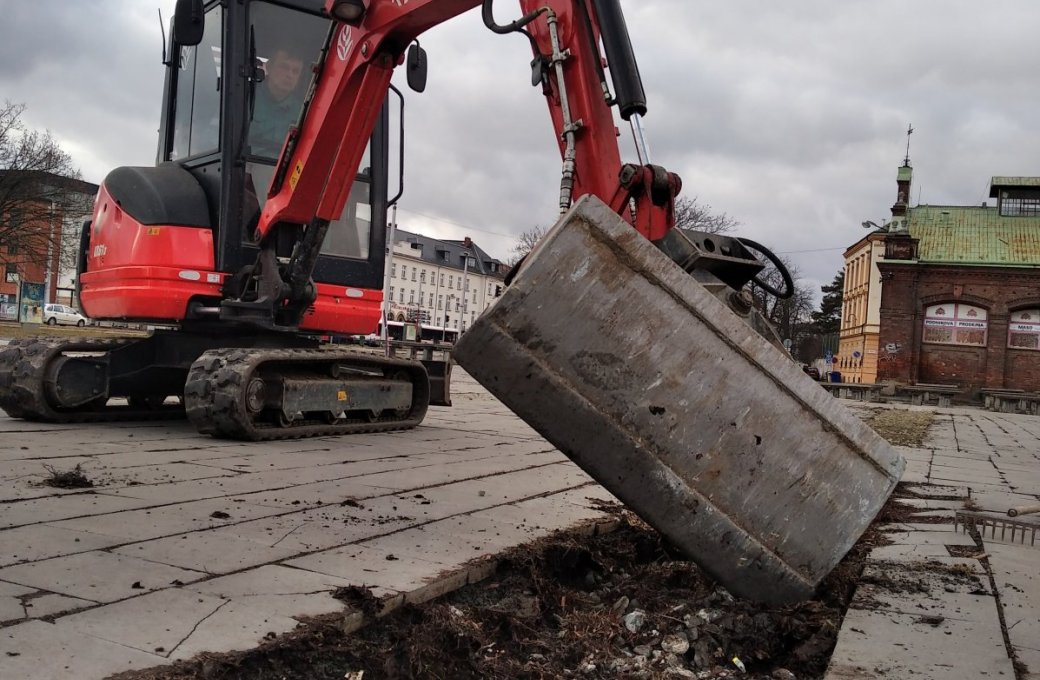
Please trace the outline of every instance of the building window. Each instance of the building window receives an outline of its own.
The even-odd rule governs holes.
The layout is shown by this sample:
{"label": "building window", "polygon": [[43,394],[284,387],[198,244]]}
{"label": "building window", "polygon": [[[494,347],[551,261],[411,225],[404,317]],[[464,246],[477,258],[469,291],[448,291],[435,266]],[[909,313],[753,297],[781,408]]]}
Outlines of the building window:
{"label": "building window", "polygon": [[1025,216],[1034,217],[1040,215],[1040,198],[1016,198],[1002,197],[1000,203],[1000,216]]}
{"label": "building window", "polygon": [[448,288],[452,288],[454,285],[454,276],[449,276],[448,282]]}
{"label": "building window", "polygon": [[401,270],[401,278],[406,280],[407,276],[407,267],[406,265],[402,265]]}
{"label": "building window", "polygon": [[394,293],[394,287],[390,285],[389,290],[389,299],[393,301]]}
{"label": "building window", "polygon": [[923,342],[929,343],[977,346],[986,346],[988,325],[986,310],[979,307],[957,303],[946,303],[927,307],[925,311]]}
{"label": "building window", "polygon": [[404,302],[404,290],[402,289],[398,291],[398,299],[399,303],[403,304]]}
{"label": "building window", "polygon": [[439,281],[439,285],[443,287],[444,285],[444,274],[442,273],[440,273]]}
{"label": "building window", "polygon": [[411,279],[413,282],[416,281],[416,269],[417,268],[413,267],[411,275]]}
{"label": "building window", "polygon": [[437,309],[439,310],[443,309],[443,295],[438,295],[437,302]]}
{"label": "building window", "polygon": [[396,267],[397,267],[396,263],[392,263],[391,268],[391,278],[395,278],[396,276]]}
{"label": "building window", "polygon": [[1008,347],[1023,349],[1040,350],[1040,309],[1036,308],[1012,312],[1010,316],[1008,340]]}
{"label": "building window", "polygon": [[415,302],[415,292],[413,291],[409,291],[409,304],[414,304]]}
{"label": "building window", "polygon": [[5,281],[8,283],[14,283],[18,282],[19,278],[18,276],[17,265],[12,263],[7,263],[5,266]]}

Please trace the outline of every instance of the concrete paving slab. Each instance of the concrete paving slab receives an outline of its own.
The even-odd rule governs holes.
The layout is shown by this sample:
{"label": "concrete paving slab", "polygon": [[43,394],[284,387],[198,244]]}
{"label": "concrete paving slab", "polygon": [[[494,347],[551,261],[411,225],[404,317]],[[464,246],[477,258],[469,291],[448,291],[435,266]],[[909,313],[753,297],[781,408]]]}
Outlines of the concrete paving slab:
{"label": "concrete paving slab", "polygon": [[927,498],[900,498],[899,503],[922,510],[955,510],[964,509],[964,502],[961,500],[943,500]]}
{"label": "concrete paving slab", "polygon": [[85,609],[96,606],[98,603],[73,597],[42,591],[35,591],[31,596],[24,598],[25,618],[30,619],[38,619]]}
{"label": "concrete paving slab", "polygon": [[0,677],[12,680],[53,680],[61,678],[93,679],[127,671],[153,667],[166,662],[162,656],[146,653],[87,635],[59,628],[58,626],[40,621],[32,621],[0,629],[0,658],[4,659],[0,667]]}
{"label": "concrete paving slab", "polygon": [[300,624],[295,619],[261,611],[237,602],[231,601],[199,624],[188,638],[182,642],[170,656],[171,660],[181,660],[190,659],[203,652],[222,652],[255,648],[264,638],[271,638],[293,630]]}
{"label": "concrete paving slab", "polygon": [[347,546],[317,553],[284,562],[287,566],[347,580],[353,585],[379,587],[392,592],[408,592],[421,587],[448,571],[447,565],[423,559],[413,553],[402,556],[374,545],[362,544],[353,544]]}
{"label": "concrete paving slab", "polygon": [[123,543],[153,539],[182,533],[193,530],[201,530],[278,514],[280,510],[226,498],[201,500],[191,503],[174,504],[49,523],[49,526],[114,537]]}
{"label": "concrete paving slab", "polygon": [[66,494],[57,494],[5,504],[4,511],[0,517],[0,530],[15,527],[78,517],[96,515],[143,507],[152,504],[145,500],[136,498],[125,498],[108,494],[92,492],[78,492]]}
{"label": "concrete paving slab", "polygon": [[1017,660],[1022,663],[1023,669],[1018,680],[1040,680],[1040,651],[1036,651],[1028,649],[1019,649],[1017,652]]}
{"label": "concrete paving slab", "polygon": [[[989,562],[997,589],[1003,604],[1005,621],[1011,643],[1016,649],[1040,652],[1040,555],[1040,547],[995,544],[984,540],[985,549],[989,555]],[[1032,670],[1040,673],[1040,665],[1035,665]]]}
{"label": "concrete paving slab", "polygon": [[26,615],[22,597],[36,591],[32,588],[10,583],[0,582],[0,623],[25,618]]}
{"label": "concrete paving slab", "polygon": [[920,615],[850,609],[846,615],[825,679],[830,680],[845,680],[871,678],[934,680],[949,680],[953,678],[1015,678],[1014,669],[1005,649],[999,629],[981,629],[972,622],[946,618],[936,626],[922,621]]}
{"label": "concrete paving slab", "polygon": [[949,533],[954,531],[954,525],[952,520],[948,523],[922,523],[906,522],[885,524],[879,529],[886,534],[908,531],[924,531]]}
{"label": "concrete paving slab", "polygon": [[171,567],[188,570],[195,574],[225,574],[294,556],[296,551],[278,546],[268,546],[236,536],[234,526],[202,532],[195,532],[131,544],[114,549],[112,553]]}
{"label": "concrete paving slab", "polygon": [[28,525],[3,532],[3,551],[0,555],[0,567],[33,561],[109,547],[120,543],[119,539],[94,533],[43,525]]}
{"label": "concrete paving slab", "polygon": [[231,575],[212,579],[187,586],[183,589],[241,603],[255,610],[269,612],[294,612],[293,618],[313,616],[344,610],[344,603],[332,597],[332,592],[337,588],[351,585],[351,580],[310,571],[278,565],[266,565]]}
{"label": "concrete paving slab", "polygon": [[189,480],[228,477],[237,473],[215,467],[183,462],[152,465],[142,465],[131,467],[111,467],[100,461],[91,465],[87,471],[87,475],[98,489],[114,488],[138,485],[150,485],[177,480]]}
{"label": "concrete paving slab", "polygon": [[74,555],[58,557],[42,561],[8,567],[0,569],[0,580],[83,599],[99,602],[113,602],[148,591],[167,587],[175,581],[187,583],[204,577],[203,573],[169,566],[137,558],[100,551],[94,551]]}
{"label": "concrete paving slab", "polygon": [[976,583],[960,579],[945,581],[936,577],[930,584],[919,591],[911,593],[893,592],[883,586],[868,583],[859,586],[853,608],[892,612],[920,616],[939,617],[974,622],[980,629],[991,628],[999,631],[1000,625],[995,598],[980,580]]}
{"label": "concrete paving slab", "polygon": [[111,605],[103,611],[94,610],[65,617],[56,624],[61,628],[173,659],[189,658],[200,652],[210,650],[217,639],[222,648],[245,649],[255,646],[268,634],[292,631],[299,623],[292,619],[272,614],[221,598],[172,587]]}
{"label": "concrete paving slab", "polygon": [[967,498],[967,486],[931,484],[924,483],[922,484],[913,484],[907,485],[906,490],[911,493],[923,498],[946,497]]}
{"label": "concrete paving slab", "polygon": [[198,624],[227,604],[227,600],[177,588],[168,588],[118,602],[105,607],[63,617],[56,624],[59,629],[88,635],[146,652],[168,657]]}
{"label": "concrete paving slab", "polygon": [[1003,481],[998,470],[990,466],[988,470],[972,469],[947,465],[936,461],[931,464],[930,476],[940,484],[947,484],[954,482],[973,488],[981,484],[1002,485]]}
{"label": "concrete paving slab", "polygon": [[950,553],[944,544],[912,544],[910,545],[894,545],[875,548],[871,553],[871,559],[903,563],[910,562],[916,562],[933,558],[941,558],[950,557]]}
{"label": "concrete paving slab", "polygon": [[969,535],[954,531],[951,525],[944,531],[908,531],[886,532],[886,537],[894,544],[902,546],[927,545],[950,546],[968,546],[975,547],[975,540]]}

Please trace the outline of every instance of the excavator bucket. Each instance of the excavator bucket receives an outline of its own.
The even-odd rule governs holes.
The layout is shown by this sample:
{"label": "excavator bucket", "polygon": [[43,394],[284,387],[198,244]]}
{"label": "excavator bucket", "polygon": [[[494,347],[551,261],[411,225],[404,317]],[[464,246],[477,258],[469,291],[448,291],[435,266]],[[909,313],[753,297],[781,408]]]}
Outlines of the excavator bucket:
{"label": "excavator bucket", "polygon": [[455,347],[454,359],[487,389],[734,594],[776,605],[805,599],[857,541],[882,506],[902,474],[905,462],[883,439],[812,381],[792,360],[737,317],[725,305],[596,198],[581,199],[531,253],[502,298],[478,319]]}

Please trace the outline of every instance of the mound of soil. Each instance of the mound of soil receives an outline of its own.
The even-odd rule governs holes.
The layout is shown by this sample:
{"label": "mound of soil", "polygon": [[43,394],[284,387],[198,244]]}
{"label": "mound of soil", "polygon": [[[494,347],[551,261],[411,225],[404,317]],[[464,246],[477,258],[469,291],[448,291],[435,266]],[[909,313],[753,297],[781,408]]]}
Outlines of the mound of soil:
{"label": "mound of soil", "polygon": [[[205,656],[176,665],[121,675],[122,680],[180,680],[203,678],[238,680],[368,680],[408,678],[726,678],[822,678],[846,609],[870,547],[885,539],[872,528],[821,586],[816,599],[793,606],[769,607],[733,597],[692,563],[681,559],[656,532],[625,511],[615,510],[621,522],[615,531],[603,535],[559,534],[501,557],[497,573],[487,580],[421,606],[405,606],[348,635],[342,631],[342,615],[313,618],[298,630],[249,652]],[[350,588],[337,594],[353,608],[378,617],[379,602],[362,588]]]}

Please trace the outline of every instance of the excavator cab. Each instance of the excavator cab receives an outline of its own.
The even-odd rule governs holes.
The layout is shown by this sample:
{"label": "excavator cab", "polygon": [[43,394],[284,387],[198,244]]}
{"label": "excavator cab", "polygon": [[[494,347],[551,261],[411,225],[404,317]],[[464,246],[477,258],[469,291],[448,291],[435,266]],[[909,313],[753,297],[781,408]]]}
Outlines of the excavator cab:
{"label": "excavator cab", "polygon": [[[156,167],[116,169],[105,179],[90,230],[85,230],[80,289],[81,304],[92,318],[167,323],[218,321],[220,301],[259,255],[254,232],[287,137],[298,125],[332,22],[323,14],[321,0],[222,2],[178,2],[168,56]],[[329,225],[313,274],[318,296],[299,322],[299,330],[317,333],[360,334],[374,332],[380,316],[387,206],[388,115],[384,107],[352,185],[343,215]],[[254,310],[233,320],[237,323],[271,328],[275,323]],[[277,257],[289,258],[296,239],[288,228],[275,245]]]}

